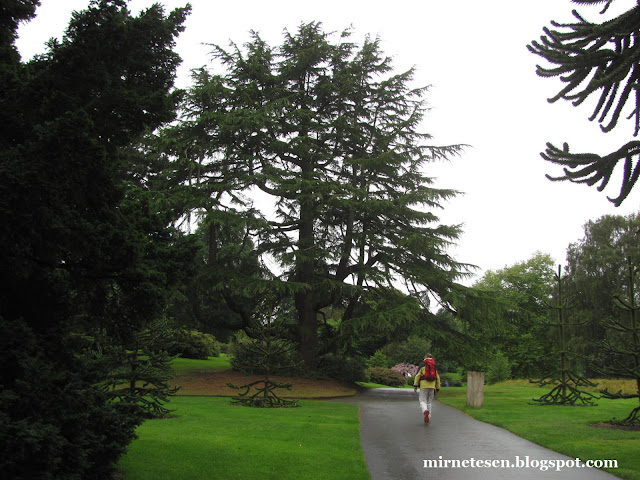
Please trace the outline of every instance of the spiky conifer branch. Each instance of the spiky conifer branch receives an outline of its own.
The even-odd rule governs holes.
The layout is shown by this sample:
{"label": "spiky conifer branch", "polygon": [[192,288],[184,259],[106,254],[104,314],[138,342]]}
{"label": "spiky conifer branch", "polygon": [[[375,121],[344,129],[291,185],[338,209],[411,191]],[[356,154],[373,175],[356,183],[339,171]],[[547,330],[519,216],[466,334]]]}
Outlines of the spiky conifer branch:
{"label": "spiky conifer branch", "polygon": [[[640,7],[636,6],[617,17],[599,24],[587,21],[574,9],[575,23],[564,23],[552,22],[554,29],[544,28],[544,36],[528,45],[529,51],[540,56],[555,66],[549,67],[537,66],[537,74],[542,77],[558,77],[566,85],[548,101],[553,103],[560,99],[571,101],[576,107],[599,91],[599,97],[589,121],[597,120],[603,132],[609,132],[617,126],[625,106],[632,101],[634,105],[627,119],[633,118],[634,124],[633,136],[637,136],[640,131],[640,98],[638,90],[640,79],[640,42],[638,38],[640,27]],[[561,149],[548,142],[546,152],[541,154],[544,159],[564,167],[562,176],[546,176],[552,180],[568,180],[572,182],[593,185],[600,182],[598,190],[602,191],[608,183],[617,164],[624,159],[624,172],[619,196],[608,199],[617,206],[626,199],[640,175],[640,143],[630,142],[609,155],[571,153],[567,144]],[[613,0],[572,0],[576,3],[585,4],[606,3],[601,13],[606,12]]]}
{"label": "spiky conifer branch", "polygon": [[631,141],[616,151],[604,156],[590,153],[576,154],[570,153],[568,144],[564,143],[562,150],[547,142],[547,150],[540,155],[546,160],[552,163],[563,166],[564,176],[558,176],[546,175],[548,179],[554,181],[569,180],[575,183],[584,183],[591,186],[599,182],[598,191],[602,191],[608,185],[615,168],[621,160],[624,160],[624,167],[619,196],[614,198],[608,197],[611,202],[618,206],[627,198],[640,176],[640,141]]}

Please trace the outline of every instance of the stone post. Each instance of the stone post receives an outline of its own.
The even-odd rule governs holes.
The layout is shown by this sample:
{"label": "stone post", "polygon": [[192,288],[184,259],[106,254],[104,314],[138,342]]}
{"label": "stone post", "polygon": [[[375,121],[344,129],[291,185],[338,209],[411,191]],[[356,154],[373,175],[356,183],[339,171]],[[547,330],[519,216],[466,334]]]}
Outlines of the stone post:
{"label": "stone post", "polygon": [[467,381],[467,399],[466,406],[474,408],[480,408],[483,406],[484,380],[485,376],[484,372],[468,372]]}

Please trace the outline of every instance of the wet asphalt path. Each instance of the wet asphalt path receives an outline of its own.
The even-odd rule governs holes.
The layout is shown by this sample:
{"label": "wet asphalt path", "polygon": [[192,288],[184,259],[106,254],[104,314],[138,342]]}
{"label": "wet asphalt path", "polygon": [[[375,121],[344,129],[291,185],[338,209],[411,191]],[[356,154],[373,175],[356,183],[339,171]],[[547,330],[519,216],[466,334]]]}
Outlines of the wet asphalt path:
{"label": "wet asphalt path", "polygon": [[[567,461],[574,460],[525,440],[503,429],[478,421],[459,411],[436,401],[433,407],[433,417],[430,423],[424,424],[416,394],[410,389],[372,389],[355,397],[336,400],[341,402],[356,404],[360,407],[361,437],[365,458],[373,480],[420,480],[424,479],[451,480],[513,479],[612,480],[618,478],[594,468],[564,468],[559,472],[552,468],[542,472],[536,461],[562,460]],[[492,466],[479,468],[453,468],[425,467],[424,460],[467,460],[469,466],[472,458],[477,465],[477,460],[507,460],[514,465],[518,456],[523,463],[528,455],[530,468],[496,468]]]}

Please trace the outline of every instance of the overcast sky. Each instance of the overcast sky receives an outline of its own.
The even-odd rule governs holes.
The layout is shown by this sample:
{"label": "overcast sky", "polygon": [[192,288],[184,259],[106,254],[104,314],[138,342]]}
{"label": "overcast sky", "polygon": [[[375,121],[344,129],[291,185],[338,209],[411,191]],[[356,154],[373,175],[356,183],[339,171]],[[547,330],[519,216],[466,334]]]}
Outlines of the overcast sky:
{"label": "overcast sky", "polygon": [[[353,39],[360,44],[365,35],[380,36],[384,52],[394,58],[396,71],[417,67],[415,86],[431,85],[428,101],[431,108],[422,129],[433,136],[433,144],[468,144],[462,156],[429,168],[426,173],[437,178],[436,186],[461,190],[464,194],[445,204],[439,215],[443,224],[464,224],[464,234],[451,252],[458,261],[477,265],[479,274],[529,259],[537,251],[551,254],[557,263],[564,265],[567,246],[583,237],[583,224],[606,214],[627,215],[640,209],[640,184],[621,207],[615,208],[605,196],[617,197],[619,186],[617,177],[602,194],[593,187],[546,180],[545,173],[560,174],[559,169],[541,159],[540,154],[548,140],[559,146],[566,140],[575,152],[609,153],[633,138],[631,121],[621,122],[613,133],[602,135],[598,125],[587,120],[591,113],[591,106],[574,107],[566,102],[551,104],[546,101],[561,88],[560,80],[537,78],[534,67],[542,60],[527,51],[526,45],[539,37],[551,21],[572,21],[571,9],[576,8],[589,19],[600,21],[599,7],[581,7],[567,0],[539,0],[530,3],[511,0],[407,0],[400,2],[350,0],[314,2],[287,0],[218,2],[210,0],[190,0],[193,10],[176,47],[184,61],[179,71],[178,86],[189,86],[189,70],[209,64],[210,44],[245,43],[252,28],[273,46],[281,43],[283,30],[295,31],[301,22],[322,21],[326,31],[341,31],[352,25]],[[42,0],[37,19],[21,27],[17,45],[25,61],[44,50],[44,42],[51,37],[61,37],[73,10],[85,9],[89,0]],[[130,9],[135,13],[157,2],[171,10],[187,2],[174,0],[131,0]],[[635,4],[635,0],[616,0],[607,18]]]}

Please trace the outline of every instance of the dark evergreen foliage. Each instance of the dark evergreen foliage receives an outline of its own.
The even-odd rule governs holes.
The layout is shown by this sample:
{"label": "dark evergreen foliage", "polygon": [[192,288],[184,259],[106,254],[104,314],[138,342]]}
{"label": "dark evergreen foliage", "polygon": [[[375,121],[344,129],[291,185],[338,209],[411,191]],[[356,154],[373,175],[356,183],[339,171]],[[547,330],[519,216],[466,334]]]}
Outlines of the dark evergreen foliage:
{"label": "dark evergreen foliage", "polygon": [[179,386],[170,386],[169,381],[175,376],[171,363],[175,357],[169,355],[165,348],[167,333],[167,320],[160,320],[153,323],[147,328],[133,335],[133,339],[125,345],[112,345],[108,337],[97,337],[85,351],[85,358],[106,365],[109,374],[100,382],[100,386],[109,396],[109,401],[116,404],[121,411],[127,412],[134,418],[163,418],[172,411],[165,406],[170,396],[175,394],[180,388]]}
{"label": "dark evergreen foliage", "polygon": [[[637,33],[640,28],[640,8],[636,5],[616,18],[598,23],[589,22],[574,10],[576,22],[565,24],[552,22],[553,29],[544,28],[545,35],[539,41],[533,41],[528,47],[531,52],[542,57],[552,65],[548,67],[537,66],[537,74],[544,77],[559,77],[566,85],[548,101],[567,100],[578,106],[593,95],[600,95],[590,119],[599,121],[603,132],[609,132],[617,126],[626,105],[631,104],[630,118],[634,120],[634,137],[640,132],[640,111],[637,84],[640,79],[639,48]],[[541,155],[544,159],[564,167],[562,176],[547,176],[552,180],[564,180],[591,185],[599,183],[598,189],[603,190],[609,182],[615,167],[623,160],[624,165],[622,183],[619,195],[610,199],[616,206],[621,204],[630,193],[640,174],[640,141],[630,141],[614,152],[604,155],[592,153],[572,153],[566,143],[561,149],[548,142],[546,151]],[[574,0],[575,3],[586,4],[607,3],[601,13],[605,13],[613,1]]]}
{"label": "dark evergreen foliage", "polygon": [[364,363],[361,359],[354,357],[342,357],[331,353],[323,355],[319,358],[317,370],[318,374],[322,376],[341,381],[351,383],[365,380],[365,367]]}
{"label": "dark evergreen foliage", "polygon": [[235,332],[249,326],[255,310],[259,305],[266,291],[269,280],[273,280],[259,258],[252,234],[256,224],[251,212],[245,215],[221,211],[210,211],[200,222],[194,237],[198,240],[199,250],[194,266],[196,273],[189,282],[183,296],[176,298],[172,305],[170,312],[176,324],[213,334],[222,341],[227,342]]}
{"label": "dark evergreen foliage", "polygon": [[0,317],[0,352],[2,388],[0,394],[0,466],[4,478],[27,480],[36,478],[49,479],[68,479],[77,478],[106,479],[111,478],[114,464],[134,437],[134,431],[141,419],[138,411],[132,412],[127,405],[114,403],[109,392],[96,386],[107,377],[107,370],[98,362],[86,362],[83,357],[75,353],[69,339],[53,338],[60,344],[52,345],[52,339],[39,337],[23,320],[7,320]]}
{"label": "dark evergreen foliage", "polygon": [[87,362],[73,335],[101,328],[117,342],[124,344],[161,312],[174,284],[182,279],[179,263],[189,256],[190,247],[167,223],[148,191],[133,177],[133,159],[144,160],[129,148],[142,134],[175,117],[174,97],[170,92],[179,58],[171,51],[189,8],[178,9],[166,15],[158,4],[134,17],[127,12],[125,0],[93,0],[88,9],[75,14],[62,41],[50,41],[46,54],[22,64],[13,44],[18,23],[31,17],[38,2],[11,0],[3,2],[0,29],[0,121],[4,124],[0,136],[0,267],[1,368],[0,379],[0,469],[6,478],[110,478],[113,466],[133,437],[141,412],[128,410],[128,402],[115,402],[108,391],[98,386],[111,374],[102,361]]}

